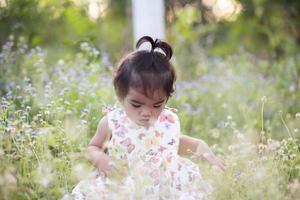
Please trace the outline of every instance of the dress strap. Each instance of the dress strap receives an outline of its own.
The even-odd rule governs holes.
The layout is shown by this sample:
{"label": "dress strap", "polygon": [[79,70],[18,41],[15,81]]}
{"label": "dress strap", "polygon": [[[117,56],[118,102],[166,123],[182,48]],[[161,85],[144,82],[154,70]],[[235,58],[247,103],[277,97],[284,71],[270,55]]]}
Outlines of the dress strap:
{"label": "dress strap", "polygon": [[175,113],[179,112],[178,111],[178,109],[165,106],[165,108]]}
{"label": "dress strap", "polygon": [[101,112],[102,110],[102,114],[104,115],[108,115],[106,114],[114,110],[115,108],[116,107],[108,106],[103,106]]}

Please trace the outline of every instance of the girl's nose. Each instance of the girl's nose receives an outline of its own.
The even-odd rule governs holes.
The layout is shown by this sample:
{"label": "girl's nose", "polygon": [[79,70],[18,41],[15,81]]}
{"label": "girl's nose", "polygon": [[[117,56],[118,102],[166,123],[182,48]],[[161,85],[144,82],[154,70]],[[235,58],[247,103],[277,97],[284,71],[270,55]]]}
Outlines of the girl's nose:
{"label": "girl's nose", "polygon": [[140,114],[141,114],[142,117],[150,117],[151,115],[151,110],[149,109],[143,109]]}

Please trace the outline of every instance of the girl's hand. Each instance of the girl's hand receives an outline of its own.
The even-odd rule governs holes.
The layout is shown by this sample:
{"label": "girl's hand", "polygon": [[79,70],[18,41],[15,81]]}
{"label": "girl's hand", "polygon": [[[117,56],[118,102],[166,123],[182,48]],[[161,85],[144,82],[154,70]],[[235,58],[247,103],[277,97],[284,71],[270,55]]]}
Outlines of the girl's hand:
{"label": "girl's hand", "polygon": [[99,171],[99,172],[103,172],[106,176],[110,174],[114,169],[115,171],[115,167],[113,163],[113,161],[112,163],[108,155],[103,152],[101,152],[101,153],[98,157],[96,164],[96,166]]}
{"label": "girl's hand", "polygon": [[216,156],[211,150],[208,146],[208,145],[199,144],[196,149],[197,150],[193,153],[193,157],[201,157],[208,161],[211,165],[217,166],[219,168],[224,171],[226,170],[226,164],[224,160]]}
{"label": "girl's hand", "polygon": [[218,167],[222,170],[225,171],[226,169],[226,164],[224,160],[220,158],[213,154],[207,153],[205,153],[201,155],[203,158],[207,160],[210,164]]}

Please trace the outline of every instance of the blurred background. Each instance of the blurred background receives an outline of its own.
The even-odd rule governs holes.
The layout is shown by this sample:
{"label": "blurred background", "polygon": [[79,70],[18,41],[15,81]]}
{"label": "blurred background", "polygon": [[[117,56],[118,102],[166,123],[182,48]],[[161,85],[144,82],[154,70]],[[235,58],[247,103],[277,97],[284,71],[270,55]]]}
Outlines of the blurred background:
{"label": "blurred background", "polygon": [[[201,162],[203,174],[219,190],[213,195],[213,199],[261,199],[267,195],[269,199],[299,199],[300,157],[299,153],[300,121],[300,0],[164,0],[161,14],[162,34],[165,40],[172,45],[174,52],[172,60],[178,72],[178,79],[175,92],[168,106],[177,108],[181,123],[182,132],[205,140],[217,154],[226,159],[229,165],[229,171],[222,176]],[[135,33],[134,5],[138,0],[0,0],[0,92],[1,96],[0,133],[0,195],[5,199],[58,199],[71,190],[78,181],[86,177],[94,169],[84,156],[84,151],[102,116],[101,107],[112,106],[117,102],[111,83],[111,77],[114,68],[123,56],[134,49]],[[149,6],[146,11],[156,15],[158,11]],[[256,187],[256,182],[261,182],[260,187]]]}

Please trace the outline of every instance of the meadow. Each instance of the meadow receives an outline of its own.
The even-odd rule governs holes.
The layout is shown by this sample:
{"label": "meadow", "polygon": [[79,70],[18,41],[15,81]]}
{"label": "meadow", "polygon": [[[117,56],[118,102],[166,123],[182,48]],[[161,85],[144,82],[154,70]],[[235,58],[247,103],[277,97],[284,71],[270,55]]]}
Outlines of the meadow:
{"label": "meadow", "polygon": [[[212,199],[252,200],[257,199],[266,199],[279,200],[300,198],[300,148],[299,144],[300,134],[300,113],[299,70],[299,57],[288,56],[280,60],[263,60],[243,50],[225,57],[201,57],[197,69],[198,76],[192,79],[179,78],[175,93],[168,103],[168,106],[178,109],[178,114],[181,120],[182,133],[203,139],[211,146],[214,152],[226,160],[228,167],[225,173],[209,165],[201,159],[197,161],[203,176],[213,187]],[[109,62],[105,53],[85,42],[80,44],[78,52],[63,53],[38,47],[30,48],[20,41],[16,46],[12,39],[6,42],[0,53],[0,86],[1,90],[0,121],[0,199],[60,199],[65,194],[71,191],[78,181],[88,176],[93,170],[92,164],[88,162],[85,156],[85,150],[103,114],[101,111],[104,106],[114,106],[117,100],[112,88],[111,77],[114,64]],[[181,74],[186,69],[177,62],[175,53],[174,62]]]}

